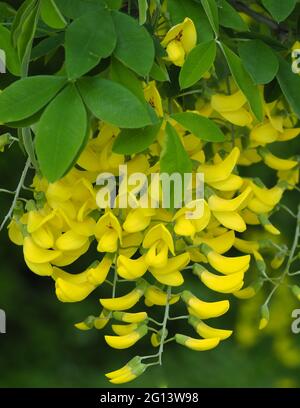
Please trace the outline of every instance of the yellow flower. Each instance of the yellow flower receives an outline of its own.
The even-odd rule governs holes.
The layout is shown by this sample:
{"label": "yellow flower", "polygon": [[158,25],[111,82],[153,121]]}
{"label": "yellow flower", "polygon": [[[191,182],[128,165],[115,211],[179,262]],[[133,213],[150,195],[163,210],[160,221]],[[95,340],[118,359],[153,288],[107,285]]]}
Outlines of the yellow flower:
{"label": "yellow flower", "polygon": [[211,99],[211,105],[213,109],[217,112],[224,118],[231,123],[238,126],[248,126],[253,122],[253,118],[249,111],[243,107],[247,101],[243,93],[240,90],[235,93],[231,95],[217,94],[213,95]]}
{"label": "yellow flower", "polygon": [[197,35],[195,27],[193,21],[189,18],[185,18],[183,22],[174,26],[170,29],[161,43],[164,48],[165,46],[168,56],[168,60],[172,62],[178,66],[182,66],[188,53],[195,47],[197,40]]}
{"label": "yellow flower", "polygon": [[174,256],[174,245],[172,236],[168,229],[162,224],[158,224],[153,227],[147,232],[143,241],[143,247],[148,249],[145,257],[145,261],[148,266],[158,267],[157,268],[166,266],[168,259],[168,254],[169,250]]}
{"label": "yellow flower", "polygon": [[116,217],[111,211],[107,211],[103,216],[99,218],[95,228],[95,235],[98,241],[97,251],[102,252],[116,252],[118,248],[118,244],[122,241],[122,232],[120,224]]}
{"label": "yellow flower", "polygon": [[156,112],[159,117],[163,117],[164,114],[160,95],[157,89],[155,81],[150,81],[144,88],[144,95],[147,102],[154,108]]}
{"label": "yellow flower", "polygon": [[119,369],[109,373],[105,374],[111,383],[116,384],[121,384],[129,382],[133,380],[142,374],[143,374],[147,367],[147,365],[141,362],[141,358],[137,356],[130,360],[126,365]]}
{"label": "yellow flower", "polygon": [[[198,200],[190,203],[189,207],[184,207],[177,211],[174,217],[175,224],[174,231],[177,235],[186,236],[190,236],[193,238],[196,233],[201,231],[205,229],[210,221],[211,213],[208,205],[205,200]],[[188,218],[186,214],[190,213],[196,209],[196,204],[203,206],[203,213],[197,218]],[[195,207],[192,207],[193,203],[195,203]]]}

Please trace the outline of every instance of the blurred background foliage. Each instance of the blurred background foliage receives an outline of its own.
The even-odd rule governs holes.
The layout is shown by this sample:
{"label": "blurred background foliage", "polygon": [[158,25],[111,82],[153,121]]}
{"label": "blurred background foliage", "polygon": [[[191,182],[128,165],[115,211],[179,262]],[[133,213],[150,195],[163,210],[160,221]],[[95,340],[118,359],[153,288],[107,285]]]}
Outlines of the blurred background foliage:
{"label": "blurred background foliage", "polygon": [[[55,295],[53,282],[49,279],[36,276],[26,268],[20,248],[9,242],[7,234],[3,231],[0,237],[1,258],[0,277],[0,309],[5,310],[7,317],[7,333],[0,336],[0,364],[1,370],[0,387],[113,387],[106,380],[103,373],[119,368],[134,356],[131,350],[112,350],[105,344],[102,333],[96,331],[80,332],[72,325],[91,314],[96,314],[100,311],[98,298],[107,296],[106,289],[101,287],[83,303],[75,304],[64,304],[59,302]],[[154,367],[133,383],[123,387],[147,387],[300,387],[300,334],[291,334],[291,312],[300,305],[287,288],[283,288],[274,297],[271,308],[271,322],[264,332],[258,331],[259,309],[271,289],[267,287],[265,292],[261,291],[256,298],[249,301],[232,301],[231,312],[219,321],[218,327],[235,328],[234,336],[214,350],[203,353],[190,351],[176,344],[167,345],[163,358],[164,362],[162,367]],[[13,189],[17,183],[24,165],[25,159],[17,145],[13,146],[0,156],[0,179],[2,188]],[[290,243],[293,237],[294,223],[287,213],[280,211],[272,219],[282,232],[281,242]],[[268,185],[272,185],[272,173],[264,170],[258,165],[245,170],[245,175],[250,171],[253,178],[256,172]],[[11,196],[0,194],[0,215],[2,220],[11,204]],[[287,192],[284,202],[295,211],[299,198],[299,193]],[[142,355],[149,354],[150,340],[148,335],[139,344],[135,352]],[[288,144],[286,153],[300,153],[299,139]],[[197,295],[203,289],[195,277],[190,277],[189,285]],[[91,254],[84,259],[83,267],[94,261],[95,257]],[[173,330],[178,326],[183,333],[182,322],[173,322]],[[20,5],[21,1],[10,1],[15,6]],[[175,310],[178,306],[172,306],[171,313],[178,314]],[[248,236],[253,239],[253,233],[250,229]],[[33,71],[39,72],[40,67],[36,66]],[[1,76],[2,87],[5,76]],[[256,235],[254,239],[263,238]],[[32,181],[28,178],[27,185]]]}

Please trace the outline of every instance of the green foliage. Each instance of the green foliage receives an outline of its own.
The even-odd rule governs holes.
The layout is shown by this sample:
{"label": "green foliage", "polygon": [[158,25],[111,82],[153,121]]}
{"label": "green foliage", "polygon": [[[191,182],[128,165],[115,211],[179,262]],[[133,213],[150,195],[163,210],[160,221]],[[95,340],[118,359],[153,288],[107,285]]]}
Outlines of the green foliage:
{"label": "green foliage", "polygon": [[62,177],[73,163],[79,152],[85,140],[87,132],[87,117],[86,110],[79,93],[74,85],[70,84],[59,94],[53,99],[44,112],[40,120],[37,128],[36,147],[37,155],[42,173],[49,181],[53,182]]}
{"label": "green foliage", "polygon": [[50,101],[66,82],[65,78],[54,76],[34,76],[21,79],[13,83],[0,94],[0,122],[5,123],[22,120],[31,116],[41,109]]}
{"label": "green foliage", "polygon": [[239,43],[239,53],[242,59],[243,64],[246,69],[249,73],[253,80],[255,84],[266,84],[272,81],[276,75],[279,68],[279,64],[278,59],[270,47],[265,44],[260,40],[252,40],[248,41]]}
{"label": "green foliage", "polygon": [[177,173],[182,174],[186,173],[190,173],[192,169],[192,163],[186,151],[183,146],[177,133],[173,126],[169,123],[167,123],[166,128],[166,137],[163,150],[162,149],[160,160],[160,169],[162,173],[166,173],[170,174]]}
{"label": "green foliage", "polygon": [[138,74],[145,77],[151,70],[154,60],[154,46],[152,38],[144,27],[140,26],[136,20],[126,15],[126,14],[115,11],[112,15],[114,20],[117,37],[117,45],[113,55],[127,66],[133,70]]}
{"label": "green foliage", "polygon": [[219,13],[220,25],[224,27],[230,28],[237,31],[248,31],[248,27],[239,14],[226,0],[219,0],[218,5],[219,3]]}
{"label": "green foliage", "polygon": [[284,95],[294,111],[298,118],[300,118],[300,77],[292,72],[290,64],[284,60],[285,59],[280,58],[279,64],[279,70],[277,75],[277,79],[280,85],[282,91]]}
{"label": "green foliage", "polygon": [[274,0],[262,0],[262,3],[274,18],[276,21],[280,22],[284,20],[291,14],[297,3],[297,0],[286,0],[282,1]]}
{"label": "green foliage", "polygon": [[98,77],[88,78],[80,80],[79,87],[86,104],[93,114],[98,118],[113,124],[122,128],[137,128],[146,126],[151,124],[152,121],[146,108],[134,94],[126,88],[116,82]]}
{"label": "green foliage", "polygon": [[83,15],[71,24],[66,31],[66,39],[65,43],[66,53],[66,67],[69,79],[74,79],[78,78],[86,73],[98,64],[101,58],[108,57],[113,51],[116,45],[116,34],[112,18],[110,12],[104,8],[99,8]]}
{"label": "green foliage", "polygon": [[219,30],[219,19],[218,10],[216,2],[216,0],[201,0],[202,5],[204,9],[210,23],[214,31],[216,36],[218,36]]}
{"label": "green foliage", "polygon": [[202,140],[217,142],[224,141],[225,138],[224,135],[217,125],[214,122],[207,118],[198,114],[191,112],[185,112],[181,113],[173,114],[171,117],[186,129],[197,137]]}
{"label": "green foliage", "polygon": [[161,120],[159,123],[154,125],[139,129],[126,129],[122,130],[115,141],[113,146],[113,150],[115,153],[127,155],[132,154],[139,153],[147,149],[154,141],[160,129],[161,125]]}
{"label": "green foliage", "polygon": [[263,110],[262,101],[258,87],[254,85],[254,84],[249,74],[245,69],[242,64],[241,59],[231,50],[224,44],[220,45],[227,61],[230,70],[232,75],[241,91],[243,92],[246,97],[248,101],[252,111],[258,120],[259,121],[263,121]]}
{"label": "green foliage", "polygon": [[198,45],[190,52],[184,64],[180,73],[179,79],[180,85],[182,89],[187,88],[193,85],[201,79],[206,72],[210,69],[214,62],[216,55],[216,45],[215,41],[209,41]]}

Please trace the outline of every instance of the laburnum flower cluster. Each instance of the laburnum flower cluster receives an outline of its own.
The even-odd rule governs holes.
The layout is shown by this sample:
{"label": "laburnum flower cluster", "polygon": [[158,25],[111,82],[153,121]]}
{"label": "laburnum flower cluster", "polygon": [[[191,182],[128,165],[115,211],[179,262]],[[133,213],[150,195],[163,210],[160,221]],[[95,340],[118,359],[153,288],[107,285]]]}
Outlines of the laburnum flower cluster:
{"label": "laburnum flower cluster", "polygon": [[[193,112],[211,119],[223,128],[226,134],[226,142],[216,143],[204,142],[170,118],[170,101],[161,98],[158,85],[153,81],[144,84],[144,96],[162,119],[162,125],[154,142],[144,152],[126,156],[113,152],[113,145],[121,129],[101,121],[75,165],[64,178],[51,184],[37,174],[33,179],[34,199],[27,202],[26,209],[17,208],[8,229],[10,238],[15,244],[23,246],[25,263],[34,274],[51,277],[57,298],[62,302],[81,302],[100,286],[107,284],[112,286],[112,297],[100,299],[101,309],[96,316],[91,316],[75,325],[80,330],[101,329],[110,324],[113,334],[105,335],[105,341],[111,348],[120,349],[131,347],[150,332],[151,344],[159,350],[151,356],[136,356],[120,369],[107,374],[109,381],[118,384],[130,381],[143,373],[149,365],[160,364],[164,345],[172,341],[193,350],[202,351],[213,349],[232,334],[232,330],[216,328],[214,324],[206,321],[224,315],[229,309],[231,296],[243,299],[252,298],[269,278],[263,253],[266,249],[274,254],[272,268],[279,268],[285,260],[285,253],[280,253],[273,244],[272,237],[281,233],[270,219],[285,191],[293,189],[299,181],[299,163],[296,157],[276,157],[269,147],[274,143],[285,143],[299,135],[300,129],[295,127],[297,119],[281,99],[264,104],[264,122],[258,123],[251,111],[245,97],[230,77],[228,83],[209,82],[213,75],[212,70],[206,74],[209,93],[194,97]],[[196,219],[189,219],[186,215],[191,206],[173,210],[161,208],[143,208],[138,201],[135,208],[112,208],[100,209],[95,199],[100,187],[96,185],[97,174],[105,172],[118,174],[119,165],[126,164],[129,175],[137,171],[150,177],[152,173],[160,171],[160,155],[164,148],[165,130],[168,121],[175,128],[183,145],[193,164],[193,173],[203,173],[205,184],[202,215]],[[187,55],[196,43],[196,32],[193,22],[188,18],[168,32],[162,41],[170,64],[182,66]],[[184,324],[181,332],[169,335],[167,327],[172,305],[180,301],[186,306],[186,320],[195,332],[194,338],[184,334]],[[243,169],[260,162],[273,170],[277,180],[276,185],[266,186],[257,174],[242,177]],[[194,285],[203,285],[222,296],[223,300],[209,301],[199,297],[185,288],[185,280],[189,280],[195,275]],[[96,242],[95,262],[80,273],[71,273],[73,263],[90,250],[92,242]],[[256,225],[269,234],[270,239],[247,241],[242,233]],[[118,281],[130,282],[131,288],[126,295],[118,296]],[[163,322],[158,322],[151,317],[153,306],[162,308]],[[171,101],[172,110],[178,112],[185,110],[180,99]],[[252,262],[259,273],[246,276]],[[261,329],[268,323],[266,309],[260,323]]]}

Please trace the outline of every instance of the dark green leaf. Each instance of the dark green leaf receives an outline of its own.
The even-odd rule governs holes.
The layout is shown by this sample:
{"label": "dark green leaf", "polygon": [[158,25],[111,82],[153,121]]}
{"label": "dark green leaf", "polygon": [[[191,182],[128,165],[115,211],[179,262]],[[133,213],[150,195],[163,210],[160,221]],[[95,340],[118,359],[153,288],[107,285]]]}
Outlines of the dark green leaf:
{"label": "dark green leaf", "polygon": [[50,103],[44,112],[37,127],[36,144],[36,150],[38,159],[42,173],[50,182],[54,182],[63,176],[78,155],[86,139],[87,127],[87,115],[84,105],[75,85],[70,84]]}
{"label": "dark green leaf", "polygon": [[16,11],[12,6],[5,2],[0,2],[0,21],[3,22],[4,22],[11,19],[11,18],[15,16],[16,12]]}
{"label": "dark green leaf", "polygon": [[272,81],[276,75],[279,67],[278,59],[276,55],[272,50],[272,49],[259,40],[252,40],[248,41],[239,43],[238,51],[244,66],[250,75],[253,80],[255,84],[266,84]]}
{"label": "dark green leaf", "polygon": [[192,0],[168,0],[168,10],[170,14],[172,24],[174,25],[180,23],[187,17],[191,18],[195,25],[197,32],[197,37],[200,42],[205,42],[213,39],[213,32],[201,4],[197,4]]}
{"label": "dark green leaf", "polygon": [[35,60],[45,56],[46,55],[51,53],[56,50],[59,46],[63,45],[64,39],[64,33],[62,32],[57,34],[47,37],[38,43],[32,50],[31,56],[31,60]]}
{"label": "dark green leaf", "polygon": [[189,53],[185,62],[180,72],[179,81],[181,88],[184,89],[189,87],[193,85],[202,78],[205,72],[209,70],[213,64],[216,56],[216,45],[215,41],[210,41],[208,42],[199,44]]}
{"label": "dark green leaf", "polygon": [[148,148],[155,140],[158,133],[160,129],[162,121],[154,125],[139,129],[125,129],[121,131],[114,143],[113,148],[113,152],[121,154],[129,155],[141,152]]}
{"label": "dark green leaf", "polygon": [[16,76],[20,76],[20,64],[18,56],[16,51],[12,44],[11,39],[11,34],[9,30],[0,24],[0,49],[1,49],[5,52],[6,60],[6,66],[9,72]]}
{"label": "dark green leaf", "polygon": [[220,44],[226,58],[229,68],[234,79],[239,88],[243,92],[247,99],[253,113],[260,122],[263,120],[263,108],[262,99],[258,88],[253,82],[250,76],[247,72],[243,66],[240,58],[232,51],[228,47],[223,44]]}
{"label": "dark green leaf", "polygon": [[147,18],[148,2],[147,0],[138,0],[139,14],[139,24],[142,25],[145,23]]}
{"label": "dark green leaf", "polygon": [[65,16],[70,18],[75,19],[79,17],[88,12],[95,10],[100,7],[98,6],[100,5],[105,6],[105,4],[104,0],[56,0],[56,3],[59,8]]}
{"label": "dark green leaf", "polygon": [[284,20],[291,14],[295,7],[297,3],[297,0],[262,0],[262,2],[266,9],[267,9],[277,22],[280,22]]}
{"label": "dark green leaf", "polygon": [[237,31],[245,31],[249,30],[247,25],[236,10],[225,0],[219,0],[219,15],[220,23],[223,27],[230,28]]}
{"label": "dark green leaf", "polygon": [[197,137],[202,140],[217,142],[224,141],[225,139],[224,135],[217,125],[211,120],[207,118],[196,113],[190,112],[183,112],[181,113],[177,113],[170,116],[182,126]]}
{"label": "dark green leaf", "polygon": [[126,14],[115,11],[112,13],[117,35],[117,45],[114,53],[115,57],[121,61],[125,65],[133,70],[137,73],[142,76],[148,75],[153,65],[154,59],[154,46],[152,38],[144,26],[140,26],[136,20]]}
{"label": "dark green leaf", "polygon": [[154,63],[152,68],[150,72],[150,77],[156,80],[161,82],[168,81],[170,80],[168,72],[166,67],[162,62],[161,66],[156,63]]}
{"label": "dark green leaf", "polygon": [[122,128],[140,128],[152,124],[152,121],[145,106],[133,93],[123,86],[113,81],[97,77],[92,78],[83,78],[80,82],[80,89],[86,104],[93,114],[98,118]]}
{"label": "dark green leaf", "polygon": [[291,68],[291,64],[286,61],[280,57],[279,60],[279,70],[277,75],[277,79],[284,95],[291,106],[291,107],[300,120],[300,78],[298,75],[294,74]]}
{"label": "dark green leaf", "polygon": [[42,0],[41,5],[41,17],[44,22],[50,27],[56,29],[63,29],[66,25],[67,23],[65,19],[61,13],[55,2],[55,0]]}
{"label": "dark green leaf", "polygon": [[122,85],[129,90],[145,105],[145,99],[141,81],[137,77],[135,73],[125,66],[119,61],[113,58],[111,63],[110,70],[110,77],[113,81],[117,82]]}
{"label": "dark green leaf", "polygon": [[169,174],[178,173],[183,175],[185,173],[190,173],[192,170],[192,163],[176,131],[172,125],[168,122],[166,126],[164,145],[160,158],[160,172]]}
{"label": "dark green leaf", "polygon": [[273,48],[273,49],[277,51],[287,50],[287,48],[283,43],[279,42],[276,38],[256,32],[249,31],[247,32],[241,32],[237,34],[233,34],[232,38],[237,40],[252,39],[257,39],[262,41]]}
{"label": "dark green leaf", "polygon": [[69,78],[74,79],[80,77],[98,64],[101,58],[108,57],[113,51],[116,45],[116,35],[113,22],[109,11],[99,7],[98,9],[83,15],[83,16],[74,21],[68,28],[66,32],[66,42],[65,46],[66,50],[66,67]]}
{"label": "dark green leaf", "polygon": [[218,8],[216,2],[216,0],[201,0],[202,5],[204,9],[210,23],[216,35],[218,35],[219,29],[219,21]]}
{"label": "dark green leaf", "polygon": [[30,117],[44,107],[56,94],[64,85],[66,82],[66,78],[54,76],[35,76],[18,80],[5,89],[0,95],[0,122],[5,123],[17,121]]}

